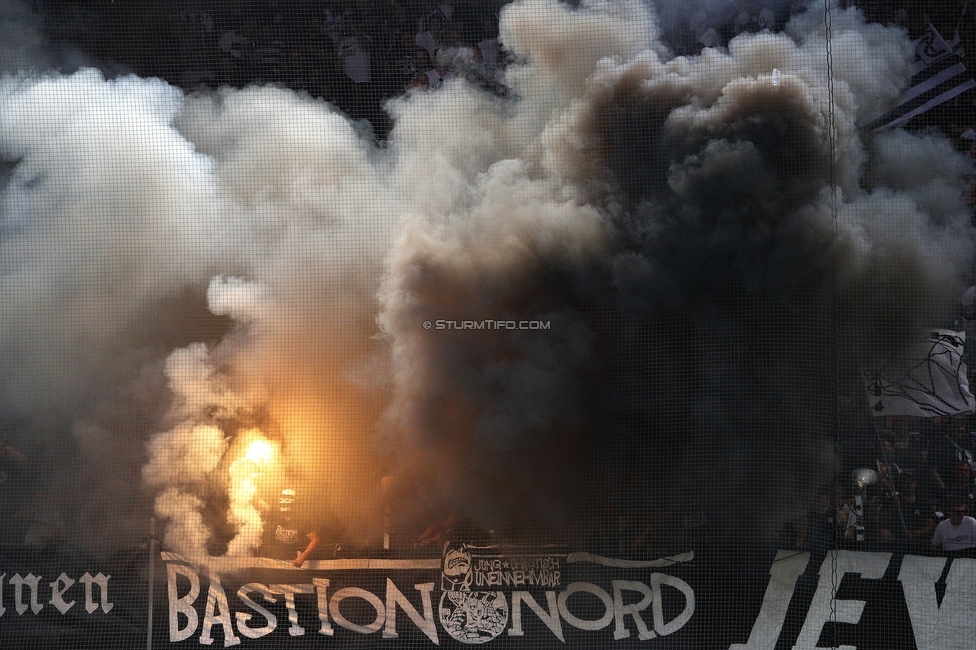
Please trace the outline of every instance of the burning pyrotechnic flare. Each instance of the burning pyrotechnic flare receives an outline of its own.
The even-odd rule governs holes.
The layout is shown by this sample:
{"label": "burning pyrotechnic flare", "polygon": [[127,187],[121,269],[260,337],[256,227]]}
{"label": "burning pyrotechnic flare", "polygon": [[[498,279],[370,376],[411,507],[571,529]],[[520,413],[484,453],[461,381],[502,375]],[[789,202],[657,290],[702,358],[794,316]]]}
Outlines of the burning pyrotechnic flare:
{"label": "burning pyrotechnic flare", "polygon": [[246,460],[251,461],[257,465],[263,470],[271,461],[274,455],[274,447],[267,440],[259,439],[254,441],[248,446],[248,450],[244,458]]}
{"label": "burning pyrotechnic flare", "polygon": [[258,431],[245,432],[245,439],[257,436],[248,445],[245,454],[233,462],[229,467],[230,481],[229,489],[230,501],[230,509],[227,520],[237,529],[237,534],[228,544],[227,555],[233,557],[248,556],[260,546],[263,526],[260,514],[253,502],[257,489],[257,479],[267,471],[276,454],[276,445],[268,440]]}

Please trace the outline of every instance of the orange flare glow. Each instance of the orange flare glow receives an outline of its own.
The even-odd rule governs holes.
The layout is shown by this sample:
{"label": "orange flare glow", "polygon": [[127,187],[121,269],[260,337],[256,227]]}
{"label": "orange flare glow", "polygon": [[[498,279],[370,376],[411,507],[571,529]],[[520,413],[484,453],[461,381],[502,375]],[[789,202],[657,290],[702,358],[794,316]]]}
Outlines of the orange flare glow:
{"label": "orange flare glow", "polygon": [[274,449],[268,441],[262,439],[257,439],[250,444],[244,459],[249,460],[262,467],[270,463],[274,454]]}

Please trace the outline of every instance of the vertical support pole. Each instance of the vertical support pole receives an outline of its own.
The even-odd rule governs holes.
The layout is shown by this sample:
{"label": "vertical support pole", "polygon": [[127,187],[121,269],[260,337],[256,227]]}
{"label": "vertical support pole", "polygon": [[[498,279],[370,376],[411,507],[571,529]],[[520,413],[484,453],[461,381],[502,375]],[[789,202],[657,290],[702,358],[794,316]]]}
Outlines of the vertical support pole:
{"label": "vertical support pole", "polygon": [[380,484],[380,490],[381,500],[383,507],[383,550],[389,550],[391,545],[391,517],[393,492],[395,477],[391,475],[382,477]]}
{"label": "vertical support pole", "polygon": [[147,621],[146,644],[147,650],[152,650],[153,610],[154,584],[155,580],[156,530],[156,521],[154,517],[150,519],[149,553],[148,584],[148,598]]}

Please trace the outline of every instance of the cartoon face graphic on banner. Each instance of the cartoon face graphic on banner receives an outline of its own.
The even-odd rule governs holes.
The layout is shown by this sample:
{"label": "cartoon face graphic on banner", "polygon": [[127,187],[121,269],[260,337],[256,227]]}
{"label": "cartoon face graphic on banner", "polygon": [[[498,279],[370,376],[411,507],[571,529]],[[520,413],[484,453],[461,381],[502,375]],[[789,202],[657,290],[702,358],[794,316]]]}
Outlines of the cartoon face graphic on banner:
{"label": "cartoon face graphic on banner", "polygon": [[447,591],[469,590],[472,582],[471,566],[472,562],[471,554],[466,544],[455,545],[448,542],[445,546],[443,554],[442,579],[442,590]]}
{"label": "cartoon face graphic on banner", "polygon": [[508,620],[508,603],[503,593],[498,591],[471,591],[472,575],[472,552],[466,544],[453,544],[449,542],[444,547],[442,565],[442,594],[439,605],[439,616],[441,624],[451,637],[464,643],[474,644],[487,642],[497,637],[506,627]]}
{"label": "cartoon face graphic on banner", "polygon": [[441,624],[451,637],[461,642],[471,644],[485,643],[497,637],[505,628],[508,622],[508,604],[503,593],[499,591],[492,592],[444,591],[439,604],[439,616]]}

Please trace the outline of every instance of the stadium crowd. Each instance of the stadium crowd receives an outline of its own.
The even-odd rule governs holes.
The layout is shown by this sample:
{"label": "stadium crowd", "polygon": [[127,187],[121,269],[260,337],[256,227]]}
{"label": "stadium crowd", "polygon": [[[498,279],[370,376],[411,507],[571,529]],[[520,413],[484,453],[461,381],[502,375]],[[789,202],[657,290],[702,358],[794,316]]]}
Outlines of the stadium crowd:
{"label": "stadium crowd", "polygon": [[[107,69],[160,77],[185,89],[270,83],[302,91],[331,103],[355,119],[366,119],[379,139],[385,137],[392,125],[382,102],[415,87],[437,90],[450,76],[461,75],[496,93],[506,92],[500,73],[509,58],[498,38],[498,16],[506,0],[243,0],[226,3],[209,0],[180,0],[170,3],[129,0],[86,2],[59,0],[32,0],[45,39],[60,46],[69,45]],[[726,47],[730,40],[742,32],[781,31],[792,17],[820,0],[729,0],[723,3],[701,3],[698,10],[683,2],[656,2],[665,45],[676,55],[696,55],[706,47]],[[899,26],[925,47],[944,45],[957,57],[976,50],[976,8],[970,8],[967,1],[841,0],[845,4],[857,4],[869,21]],[[913,128],[937,128],[958,141],[959,148],[976,155],[976,88],[961,85],[973,76],[968,73],[954,81],[951,88],[932,88],[942,99],[905,120]],[[928,95],[916,99],[911,109],[932,98]]]}
{"label": "stadium crowd", "polygon": [[157,76],[186,89],[270,83],[302,91],[330,102],[355,119],[367,119],[379,136],[387,134],[391,124],[381,105],[385,99],[402,94],[407,87],[437,88],[451,75],[461,73],[497,91],[496,72],[505,59],[497,38],[499,0],[438,2],[431,0],[328,0],[243,0],[229,3],[206,0],[182,0],[171,3],[120,1],[99,3],[70,3],[59,0],[36,0],[47,40],[72,44],[97,61],[145,76]]}

